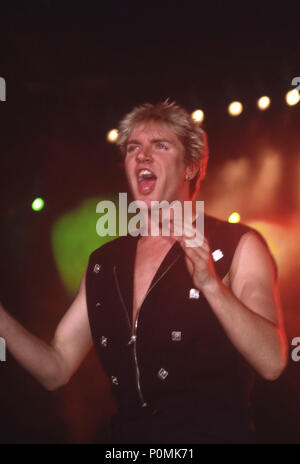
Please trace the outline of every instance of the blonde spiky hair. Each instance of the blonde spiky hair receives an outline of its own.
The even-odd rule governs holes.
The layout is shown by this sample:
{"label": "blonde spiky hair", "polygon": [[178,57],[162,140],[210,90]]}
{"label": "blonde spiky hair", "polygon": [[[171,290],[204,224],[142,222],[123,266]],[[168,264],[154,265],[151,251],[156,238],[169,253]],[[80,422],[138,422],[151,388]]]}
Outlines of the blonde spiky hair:
{"label": "blonde spiky hair", "polygon": [[199,166],[199,171],[195,178],[190,181],[190,187],[191,195],[195,196],[199,188],[201,180],[204,178],[205,174],[208,157],[208,147],[206,134],[199,124],[194,121],[189,113],[182,107],[176,104],[176,102],[170,102],[169,99],[159,103],[155,105],[148,103],[136,107],[121,120],[119,124],[119,135],[116,143],[124,155],[126,154],[127,142],[130,135],[135,126],[141,123],[155,123],[168,125],[178,137],[185,149],[185,161],[187,165],[191,164],[195,164]]}

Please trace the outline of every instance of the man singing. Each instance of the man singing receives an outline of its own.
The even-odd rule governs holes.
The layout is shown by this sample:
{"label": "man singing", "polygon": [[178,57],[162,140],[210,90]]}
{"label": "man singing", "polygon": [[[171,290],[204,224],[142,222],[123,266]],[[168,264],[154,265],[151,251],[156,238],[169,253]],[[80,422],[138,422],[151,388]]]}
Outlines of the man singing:
{"label": "man singing", "polygon": [[[118,410],[112,421],[112,435],[114,443],[254,443],[254,433],[251,419],[250,394],[255,373],[270,381],[279,377],[287,363],[287,346],[280,308],[275,264],[264,240],[256,231],[242,224],[232,224],[204,215],[204,240],[197,246],[187,246],[186,229],[181,236],[151,235],[121,237],[106,244],[92,253],[77,296],[73,303],[60,322],[49,346],[26,331],[1,306],[0,311],[0,335],[6,339],[8,349],[23,366],[50,391],[67,383],[93,344],[110,379]],[[146,104],[133,109],[120,123],[118,143],[124,158],[125,172],[134,200],[143,201],[150,212],[151,202],[196,201],[198,190],[206,169],[208,150],[204,132],[192,119],[187,111],[174,103],[166,102],[155,105]]]}

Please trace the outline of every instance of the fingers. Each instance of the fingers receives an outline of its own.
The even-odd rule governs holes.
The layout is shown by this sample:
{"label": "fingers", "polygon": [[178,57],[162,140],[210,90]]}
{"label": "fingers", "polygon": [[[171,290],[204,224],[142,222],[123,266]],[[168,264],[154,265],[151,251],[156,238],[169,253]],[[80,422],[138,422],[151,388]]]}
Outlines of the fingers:
{"label": "fingers", "polygon": [[204,248],[204,246],[200,247],[189,247],[186,245],[184,240],[181,240],[180,243],[181,247],[188,258],[193,261],[194,265],[195,264],[199,263],[199,260],[204,263],[208,263],[210,258],[209,248],[208,247]]}
{"label": "fingers", "polygon": [[210,251],[210,249],[208,241],[204,236],[198,237],[191,239],[185,235],[178,237],[178,242],[179,240],[180,244],[184,245],[185,249],[192,249],[196,251],[205,250],[208,254]]}
{"label": "fingers", "polygon": [[203,234],[195,227],[189,221],[183,222],[175,216],[172,221],[171,234],[172,238],[180,243],[184,242],[185,246],[189,248],[197,249],[201,247],[209,252],[209,245],[207,240]]}

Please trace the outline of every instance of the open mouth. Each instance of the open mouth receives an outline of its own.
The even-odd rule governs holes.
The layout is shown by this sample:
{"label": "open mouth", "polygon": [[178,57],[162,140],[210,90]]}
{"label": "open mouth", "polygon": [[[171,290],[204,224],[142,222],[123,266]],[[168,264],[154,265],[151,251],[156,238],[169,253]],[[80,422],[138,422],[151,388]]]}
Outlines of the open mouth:
{"label": "open mouth", "polygon": [[142,169],[141,169],[137,172],[138,188],[140,193],[144,195],[150,193],[154,190],[157,178],[155,174],[150,170],[146,168]]}

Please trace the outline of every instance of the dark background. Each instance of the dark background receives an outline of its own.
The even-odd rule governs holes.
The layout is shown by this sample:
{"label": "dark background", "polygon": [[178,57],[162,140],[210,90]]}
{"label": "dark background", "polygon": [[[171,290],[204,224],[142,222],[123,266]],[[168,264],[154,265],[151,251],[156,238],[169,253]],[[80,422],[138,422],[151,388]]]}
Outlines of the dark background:
{"label": "dark background", "polygon": [[[252,162],[253,183],[259,163],[258,147],[267,145],[281,154],[281,181],[271,207],[258,213],[260,219],[272,217],[283,224],[286,218],[295,218],[299,213],[300,153],[300,105],[289,109],[284,102],[285,91],[291,90],[291,78],[300,75],[299,44],[299,7],[297,3],[250,2],[165,2],[157,3],[60,1],[1,2],[0,10],[0,76],[6,78],[7,102],[0,102],[1,184],[1,298],[8,311],[30,330],[49,342],[57,324],[72,300],[57,270],[50,242],[50,230],[57,217],[76,206],[82,199],[104,194],[127,191],[116,147],[106,142],[106,132],[115,127],[120,118],[135,105],[147,102],[155,103],[169,97],[192,111],[200,106],[205,112],[204,126],[209,136],[211,158],[207,178],[203,185],[203,194],[209,211],[225,219],[229,211],[216,207],[215,197],[225,198],[227,191],[214,182],[222,167],[246,154]],[[55,392],[46,392],[7,354],[7,361],[0,364],[0,443],[105,443],[109,437],[107,425],[113,406],[107,381],[93,351],[67,386]],[[259,440],[263,442],[294,443],[300,439],[298,420],[300,405],[298,389],[300,378],[300,364],[291,360],[282,377],[273,383],[257,379],[254,395],[254,406]],[[289,343],[293,337],[300,336],[298,277],[300,255],[296,229],[293,236],[295,251],[291,254],[289,270],[281,279],[281,291]],[[225,106],[234,99],[242,100],[246,111],[238,118],[229,118]],[[258,113],[255,99],[264,94],[272,98],[271,108],[266,113]],[[30,203],[38,194],[47,200],[47,207],[37,215],[30,210]],[[246,208],[244,217],[247,221],[258,218],[257,210]]]}

